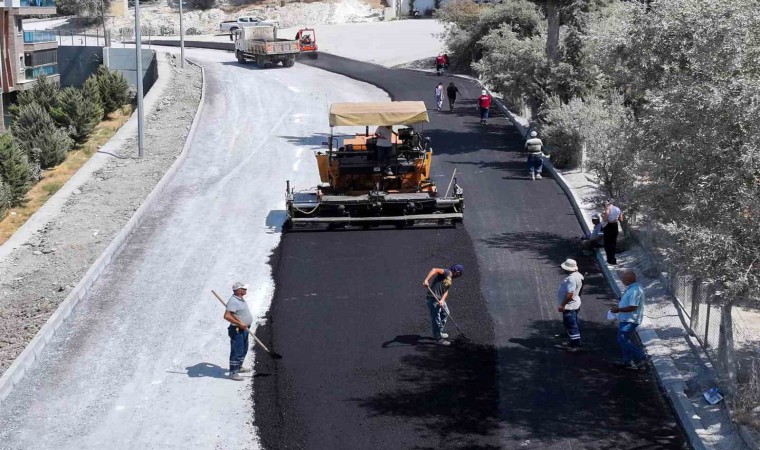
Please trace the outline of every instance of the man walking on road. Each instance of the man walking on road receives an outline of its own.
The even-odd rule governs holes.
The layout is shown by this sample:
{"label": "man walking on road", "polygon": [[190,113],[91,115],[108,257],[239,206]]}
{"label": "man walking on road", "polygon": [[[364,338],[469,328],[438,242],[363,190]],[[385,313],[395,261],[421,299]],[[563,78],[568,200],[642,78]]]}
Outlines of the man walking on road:
{"label": "man walking on road", "polygon": [[253,317],[247,304],[244,299],[249,285],[239,282],[233,284],[233,294],[228,301],[224,317],[231,324],[228,328],[228,335],[230,339],[231,348],[230,353],[230,371],[229,378],[237,381],[241,381],[244,379],[238,374],[252,371],[242,367],[248,351],[249,343],[249,328],[253,321]]}
{"label": "man walking on road", "polygon": [[491,96],[487,94],[487,90],[482,90],[481,95],[478,99],[478,106],[480,114],[480,123],[486,126],[488,121],[491,103]]}
{"label": "man walking on road", "polygon": [[613,265],[617,264],[615,253],[616,253],[616,247],[619,230],[618,223],[623,221],[623,215],[621,209],[613,204],[612,200],[608,200],[602,217],[604,237],[604,247],[608,264]]}
{"label": "man walking on road", "polygon": [[460,92],[452,80],[447,88],[446,92],[449,102],[450,111],[453,111],[455,101],[457,96]]}
{"label": "man walking on road", "polygon": [[632,271],[626,271],[621,275],[621,280],[627,288],[620,300],[618,307],[613,307],[610,311],[618,314],[619,326],[617,336],[617,340],[622,352],[623,358],[618,365],[626,369],[633,370],[637,370],[643,368],[646,363],[646,353],[632,341],[632,336],[636,329],[642,322],[644,311],[645,295],[643,289],[636,280],[636,274]]}
{"label": "man walking on road", "polygon": [[440,82],[439,83],[435,90],[435,98],[437,106],[437,110],[441,111],[443,102],[444,90],[443,84],[444,83]]}
{"label": "man walking on road", "polygon": [[448,269],[436,268],[431,269],[422,284],[428,289],[426,300],[429,310],[433,335],[436,339],[438,344],[448,346],[451,344],[447,339],[449,335],[443,331],[448,318],[448,314],[449,310],[446,302],[448,295],[448,291],[452,284],[452,280],[459,277],[463,274],[463,266],[459,264],[455,264]]}
{"label": "man walking on road", "polygon": [[580,350],[581,344],[581,336],[578,321],[578,313],[581,306],[580,292],[584,278],[578,271],[577,262],[572,259],[568,259],[560,265],[567,275],[561,283],[557,292],[558,311],[562,313],[563,323],[568,335],[569,341],[568,351],[575,352]]}
{"label": "man walking on road", "polygon": [[544,155],[543,150],[543,144],[536,131],[531,131],[530,138],[525,141],[525,151],[529,154],[527,159],[530,173],[533,180],[542,179],[543,159]]}

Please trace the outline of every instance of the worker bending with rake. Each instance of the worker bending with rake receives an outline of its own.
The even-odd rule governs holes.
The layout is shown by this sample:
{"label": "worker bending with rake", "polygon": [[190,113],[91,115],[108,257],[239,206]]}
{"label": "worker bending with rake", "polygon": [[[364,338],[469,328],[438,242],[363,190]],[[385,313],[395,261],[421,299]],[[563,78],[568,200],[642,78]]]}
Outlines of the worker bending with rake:
{"label": "worker bending with rake", "polygon": [[443,331],[449,316],[449,311],[446,301],[449,289],[452,285],[453,279],[460,277],[463,273],[463,266],[459,264],[455,264],[448,269],[436,268],[431,269],[422,284],[428,289],[426,300],[430,314],[433,335],[439,345],[448,346],[452,343],[446,339],[450,336]]}

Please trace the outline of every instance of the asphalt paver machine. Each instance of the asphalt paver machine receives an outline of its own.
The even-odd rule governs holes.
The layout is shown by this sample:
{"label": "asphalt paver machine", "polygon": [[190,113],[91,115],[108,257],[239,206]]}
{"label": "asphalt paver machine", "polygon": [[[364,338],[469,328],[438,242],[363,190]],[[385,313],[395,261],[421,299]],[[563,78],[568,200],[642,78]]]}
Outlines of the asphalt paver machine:
{"label": "asphalt paver machine", "polygon": [[[376,103],[338,103],[331,105],[329,115],[330,139],[322,145],[327,148],[315,153],[321,182],[316,188],[298,191],[287,182],[286,189],[287,218],[283,229],[321,225],[333,228],[350,226],[369,227],[392,224],[400,228],[420,224],[453,225],[463,222],[464,200],[463,190],[457,183],[455,170],[443,194],[431,179],[432,150],[429,139],[416,129],[430,120],[423,101],[400,101]],[[379,151],[374,128],[380,126],[393,127],[391,156]],[[365,126],[365,133],[345,137],[335,137],[335,126]]]}

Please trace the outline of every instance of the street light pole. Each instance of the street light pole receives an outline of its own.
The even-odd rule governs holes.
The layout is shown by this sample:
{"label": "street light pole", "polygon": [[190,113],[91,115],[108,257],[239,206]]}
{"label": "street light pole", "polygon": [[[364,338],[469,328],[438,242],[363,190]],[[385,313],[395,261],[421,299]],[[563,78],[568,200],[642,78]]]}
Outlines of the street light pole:
{"label": "street light pole", "polygon": [[144,131],[143,108],[143,82],[141,36],[140,13],[140,0],[135,0],[135,26],[136,60],[136,73],[137,99],[138,135],[138,155],[141,159],[144,155]]}
{"label": "street light pole", "polygon": [[181,60],[181,67],[184,68],[185,56],[184,38],[183,15],[183,4],[184,0],[179,0],[180,24],[180,38]]}

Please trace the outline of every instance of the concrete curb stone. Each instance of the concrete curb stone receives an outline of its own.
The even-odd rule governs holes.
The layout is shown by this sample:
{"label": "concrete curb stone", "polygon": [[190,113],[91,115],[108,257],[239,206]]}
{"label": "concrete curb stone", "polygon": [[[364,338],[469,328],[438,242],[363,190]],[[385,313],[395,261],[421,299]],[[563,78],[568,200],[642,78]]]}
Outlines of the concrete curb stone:
{"label": "concrete curb stone", "polygon": [[[181,153],[129,220],[122,230],[116,235],[109,245],[93,264],[80,281],[41,328],[30,342],[0,378],[0,405],[20,382],[39,357],[47,344],[69,316],[78,302],[85,296],[90,288],[122,248],[132,233],[140,224],[145,214],[153,209],[165,187],[173,178],[186,158],[202,112],[206,93],[205,69],[191,60],[186,61],[200,68],[202,81],[201,95],[198,107]],[[159,98],[163,92],[163,88],[154,98]],[[130,121],[137,119],[134,114]]]}

